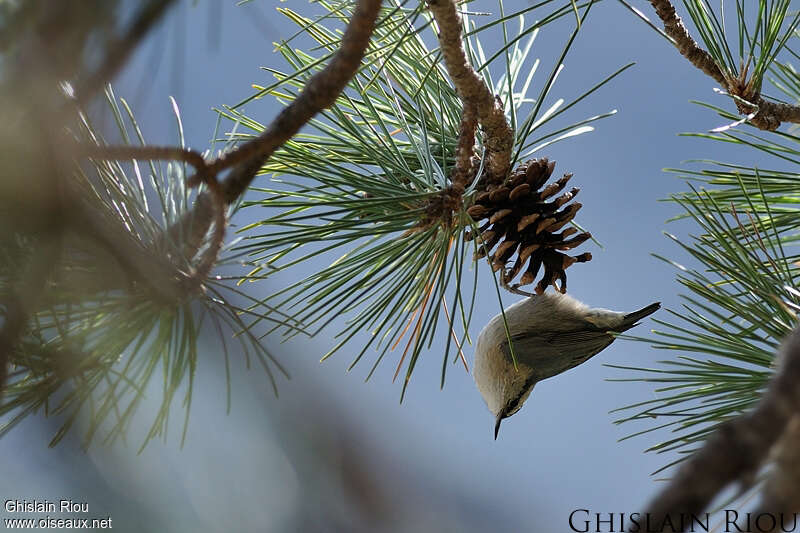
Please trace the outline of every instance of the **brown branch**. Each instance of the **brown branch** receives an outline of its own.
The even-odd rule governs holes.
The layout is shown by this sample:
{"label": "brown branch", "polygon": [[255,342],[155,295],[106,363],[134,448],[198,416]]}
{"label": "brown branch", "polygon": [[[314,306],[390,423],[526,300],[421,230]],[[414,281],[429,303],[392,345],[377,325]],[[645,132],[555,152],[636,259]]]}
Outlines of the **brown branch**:
{"label": "brown branch", "polygon": [[339,50],[324,69],[309,79],[300,95],[285,108],[280,113],[260,136],[219,157],[208,165],[209,172],[213,175],[224,169],[239,165],[221,185],[226,203],[231,203],[244,193],[260,168],[277,149],[292,137],[317,113],[333,104],[359,68],[374,29],[382,0],[360,0],[344,33]]}
{"label": "brown branch", "polygon": [[[343,36],[340,49],[325,68],[310,79],[301,94],[279,114],[260,136],[211,162],[206,162],[199,153],[179,148],[159,147],[93,147],[84,149],[88,156],[110,159],[172,159],[184,161],[194,166],[197,173],[188,179],[189,187],[204,182],[211,192],[198,194],[194,208],[177,223],[166,230],[164,237],[176,241],[184,237],[185,254],[191,258],[198,251],[208,230],[214,221],[214,232],[207,248],[194,272],[180,282],[184,289],[193,288],[209,273],[215,262],[222,245],[226,224],[224,208],[242,195],[266,160],[318,112],[334,103],[359,68],[376,23],[381,4],[381,0],[361,0],[357,6]],[[136,279],[142,279],[158,288],[169,284],[170,276],[156,275],[161,265],[148,265],[145,254],[129,239],[114,240],[110,235],[114,232],[103,225],[101,229],[90,232],[112,251]],[[87,208],[83,213],[82,228],[87,229],[98,226],[89,222],[93,216]],[[220,184],[215,177],[221,170],[234,166],[226,181]],[[175,288],[166,293],[174,296]]]}
{"label": "brown branch", "polygon": [[672,38],[677,49],[685,57],[696,67],[714,79],[724,87],[728,87],[728,82],[719,67],[709,53],[701,48],[692,38],[669,0],[649,0],[664,24],[664,29],[667,35]]}
{"label": "brown branch", "polygon": [[477,112],[473,105],[464,105],[460,124],[455,163],[451,178],[453,192],[459,197],[463,194],[465,189],[470,183],[474,177],[475,169],[475,134],[477,127]]}
{"label": "brown branch", "polygon": [[[194,166],[198,172],[187,181],[190,186],[205,182],[211,191],[198,195],[193,211],[164,233],[166,238],[184,237],[191,256],[196,253],[213,222],[214,230],[207,248],[193,273],[181,273],[165,258],[155,257],[130,235],[120,223],[74,194],[70,194],[68,224],[80,233],[96,240],[114,256],[130,278],[145,285],[162,299],[174,301],[185,296],[187,281],[192,287],[213,268],[222,244],[226,224],[225,207],[243,194],[259,169],[275,150],[289,139],[318,112],[332,104],[358,70],[376,23],[381,4],[380,0],[360,0],[346,29],[340,49],[325,68],[310,79],[300,96],[282,111],[262,135],[211,163],[206,163],[199,153],[178,148],[146,147],[80,147],[84,155],[107,159],[172,159],[184,161]],[[112,50],[103,64],[77,94],[84,98],[115,73],[144,34],[159,19],[172,0],[153,0],[140,11],[127,33]],[[215,176],[220,170],[236,166],[223,184],[217,183]]]}
{"label": "brown branch", "polygon": [[[184,255],[190,261],[200,248],[213,220],[214,230],[207,247],[195,268],[190,272],[185,272],[186,277],[178,276],[179,284],[186,295],[198,289],[215,264],[224,241],[225,231],[227,227],[226,208],[220,185],[214,176],[208,172],[206,162],[200,153],[179,147],[135,146],[93,146],[79,145],[76,151],[78,155],[99,159],[179,160],[191,164],[198,172],[186,182],[189,187],[197,186],[202,181],[209,189],[210,195],[200,195],[196,201],[202,202],[203,219],[184,235],[167,232],[163,235],[184,245]],[[108,225],[95,223],[90,233],[107,248],[128,272],[129,277],[150,286],[162,295],[164,279],[175,279],[175,269],[168,263],[152,260],[141,246],[136,246],[132,239],[122,238],[113,238],[114,233],[123,231],[114,224]],[[81,227],[87,229],[86,219],[97,219],[93,213],[84,212]],[[181,295],[169,290],[172,297]],[[165,270],[159,276],[157,269]]]}
{"label": "brown branch", "polygon": [[784,433],[776,447],[777,451],[774,465],[762,492],[760,504],[753,516],[765,513],[776,515],[782,512],[786,514],[800,512],[800,445],[800,415],[796,414],[791,419]]}
{"label": "brown branch", "polygon": [[179,147],[165,146],[119,146],[79,145],[76,149],[76,155],[105,160],[168,160],[181,161],[192,165],[197,173],[196,182],[188,183],[190,187],[199,184],[198,180],[202,181],[204,175],[208,175],[207,165],[201,153],[192,150]]}
{"label": "brown branch", "polygon": [[486,84],[470,64],[462,43],[462,24],[454,0],[426,0],[439,28],[438,37],[446,68],[460,98],[465,107],[472,106],[476,111],[485,135],[483,141],[486,151],[486,162],[491,181],[504,179],[510,168],[511,153],[513,146],[513,132],[506,119],[502,103],[494,97]]}
{"label": "brown branch", "polygon": [[[681,513],[699,515],[719,492],[729,484],[738,480],[749,482],[767,457],[774,444],[782,435],[790,419],[800,413],[800,351],[800,327],[796,327],[784,342],[779,355],[783,364],[771,381],[760,402],[752,412],[744,414],[721,425],[706,441],[703,447],[683,464],[667,486],[651,501],[646,515],[655,523],[662,523],[669,515],[675,525],[680,522]],[[764,502],[770,505],[780,503],[777,499],[768,499]],[[797,447],[797,440],[789,445]]]}
{"label": "brown branch", "polygon": [[[214,229],[209,242],[205,251],[188,279],[189,283],[185,288],[190,293],[200,288],[203,282],[209,275],[217,260],[222,247],[227,226],[226,205],[220,185],[215,178],[206,176],[206,184],[209,189],[214,220]],[[194,236],[190,235],[189,245],[195,247],[189,250],[190,258],[194,256],[199,248],[203,238],[208,230],[208,226],[195,230]],[[201,234],[199,229],[204,229]]]}
{"label": "brown branch", "polygon": [[[226,205],[236,201],[246,190],[262,166],[277,149],[288,140],[319,111],[332,105],[358,70],[373,32],[382,0],[360,0],[344,33],[340,48],[327,66],[309,80],[300,95],[285,108],[280,113],[260,136],[206,164],[205,171],[210,179],[225,169],[234,167],[220,187],[223,199]],[[197,196],[193,210],[167,230],[166,236],[175,239],[186,233],[190,234],[189,249],[196,249],[210,226],[214,211],[214,202],[210,195],[204,193]],[[188,183],[195,183],[201,179],[197,176],[191,176]]]}
{"label": "brown branch", "polygon": [[[211,191],[211,195],[199,195],[196,201],[195,211],[203,216],[192,218],[196,223],[183,235],[182,230],[186,228],[177,224],[166,231],[161,240],[180,241],[184,248],[184,256],[189,259],[193,258],[199,249],[214,219],[215,223],[215,233],[211,241],[211,245],[215,252],[207,251],[191,278],[195,280],[204,278],[213,266],[213,262],[207,265],[209,256],[215,260],[221,248],[227,222],[225,218],[225,206],[220,187],[215,175],[209,171],[207,163],[201,154],[195,151],[178,147],[136,146],[105,146],[79,145],[76,154],[98,159],[105,159],[173,160],[182,161],[192,165],[196,172],[187,182],[187,186],[192,187],[205,183]],[[206,274],[201,276],[201,271]]]}
{"label": "brown branch", "polygon": [[467,186],[475,177],[477,162],[475,152],[475,134],[477,127],[477,115],[475,107],[464,103],[460,123],[455,162],[450,177],[450,186],[440,190],[438,194],[430,198],[427,205],[425,214],[412,231],[419,231],[434,224],[443,223],[449,226],[452,222],[453,214],[461,209],[463,205],[463,195]]}
{"label": "brown branch", "polygon": [[[782,122],[800,123],[800,106],[783,103],[768,101],[759,95],[753,103],[758,107],[758,113],[749,121],[754,125],[760,129],[770,131],[776,130]],[[752,107],[751,109],[740,109],[744,113],[748,113],[753,111]]]}

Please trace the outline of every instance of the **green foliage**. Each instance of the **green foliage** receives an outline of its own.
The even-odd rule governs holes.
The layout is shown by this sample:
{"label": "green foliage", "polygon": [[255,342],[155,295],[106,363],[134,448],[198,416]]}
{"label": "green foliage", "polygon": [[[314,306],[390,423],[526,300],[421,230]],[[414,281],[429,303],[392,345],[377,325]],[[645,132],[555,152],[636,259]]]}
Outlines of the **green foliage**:
{"label": "green foliage", "polygon": [[721,3],[719,12],[715,12],[706,0],[684,0],[684,4],[705,47],[728,79],[748,80],[748,72],[751,90],[745,92],[753,94],[759,93],[766,72],[797,27],[800,20],[800,12],[789,12],[791,0],[759,0],[755,12],[755,20],[750,10],[753,6],[752,2],[737,0],[735,5],[736,53],[731,50],[731,37],[726,25],[731,23],[726,17],[724,3]]}
{"label": "green foliage", "polygon": [[[671,310],[670,320],[654,320],[663,328],[655,331],[655,337],[636,339],[650,343],[656,348],[676,352],[676,356],[650,368],[625,368],[639,375],[621,381],[644,381],[657,384],[657,398],[618,409],[630,413],[616,422],[638,421],[651,427],[628,436],[670,430],[671,436],[648,449],[660,453],[678,451],[681,457],[658,471],[684,460],[721,423],[751,408],[759,399],[777,363],[775,354],[782,339],[796,324],[800,295],[797,286],[800,275],[800,257],[797,246],[800,236],[800,195],[799,191],[800,137],[787,132],[763,132],[750,126],[726,127],[691,136],[736,145],[743,162],[758,156],[770,162],[766,167],[704,160],[700,170],[667,169],[690,181],[690,191],[669,198],[684,210],[679,218],[692,220],[698,233],[682,239],[668,234],[690,257],[689,267],[661,257],[678,268],[677,280],[686,290],[682,310]],[[770,64],[777,85],[794,101],[800,101],[800,77],[788,61]],[[722,109],[704,104],[729,121],[739,118]]]}
{"label": "green foliage", "polygon": [[[423,349],[443,330],[447,340],[442,369],[442,383],[451,352],[458,353],[467,337],[478,271],[468,272],[476,244],[466,244],[461,234],[474,224],[462,209],[446,216],[434,206],[449,183],[462,108],[442,68],[438,50],[428,48],[422,35],[432,25],[422,2],[411,9],[400,3],[384,9],[362,69],[335,105],[311,123],[314,131],[298,135],[280,149],[263,170],[273,180],[255,193],[263,197],[231,208],[260,208],[267,217],[249,227],[224,255],[217,274],[195,280],[196,267],[211,247],[209,234],[196,244],[187,244],[193,229],[182,226],[198,195],[186,188],[184,163],[120,162],[78,157],[68,172],[68,185],[109,232],[130,245],[155,278],[147,279],[98,236],[72,228],[59,234],[61,252],[47,282],[44,299],[30,311],[30,326],[11,358],[12,370],[0,404],[1,435],[37,410],[60,418],[61,426],[50,444],[56,444],[73,427],[82,426],[85,447],[98,438],[110,443],[123,437],[146,397],[153,394],[161,401],[142,446],[155,436],[165,436],[171,407],[177,400],[183,404],[185,436],[201,331],[214,331],[222,344],[226,374],[230,366],[226,337],[233,332],[247,358],[256,357],[275,387],[274,373],[284,371],[262,346],[256,327],[264,323],[288,334],[316,333],[341,315],[349,317],[331,354],[362,331],[373,333],[353,364],[371,347],[381,351],[374,365],[406,336],[407,382]],[[538,60],[531,65],[529,54],[541,27],[582,10],[584,19],[592,3],[546,1],[508,15],[499,2],[500,16],[481,26],[470,23],[466,44],[474,65],[504,102],[516,134],[514,163],[553,142],[592,130],[591,123],[614,112],[547,129],[553,121],[628,67],[620,69],[569,103],[550,97],[560,66],[578,31],[573,32],[537,92],[532,90]],[[353,2],[319,3],[328,13],[313,21],[285,8],[282,12],[319,45],[308,52],[291,49],[286,41],[277,48],[292,68],[290,74],[274,73],[279,81],[220,114],[258,133],[264,126],[244,115],[240,107],[251,99],[270,95],[289,102],[339,47],[338,24],[348,21]],[[22,232],[0,239],[0,301],[8,301],[47,242],[42,237]],[[327,267],[259,302],[232,284],[243,257],[253,267],[245,281],[258,280],[332,252],[340,256]],[[107,97],[122,145],[147,145],[126,101],[116,99],[109,89]],[[71,134],[80,144],[104,146],[107,142],[83,114]],[[505,45],[487,58],[477,34],[492,29],[503,33]],[[535,11],[540,21],[526,28],[524,15]],[[519,22],[518,35],[509,38],[506,25]],[[183,147],[181,119],[173,101],[180,143]],[[493,81],[489,71],[499,62],[502,74]],[[183,282],[198,285],[174,297]],[[469,187],[463,196],[467,206],[474,189]],[[250,138],[240,132],[228,141]],[[157,287],[174,289],[162,294]]]}
{"label": "green foliage", "polygon": [[[752,15],[753,2],[736,0],[734,10],[725,11],[726,2],[720,2],[719,10],[714,10],[707,0],[682,0],[694,27],[689,30],[691,35],[699,35],[699,43],[710,55],[725,77],[732,86],[740,86],[741,94],[760,94],[764,77],[770,69],[780,69],[775,60],[796,31],[800,22],[800,11],[790,11],[791,0],[759,0]],[[618,0],[671,43],[671,38],[659,27],[655,25],[640,11],[625,0]]]}
{"label": "green foliage", "polygon": [[[360,334],[372,334],[353,361],[355,365],[371,347],[378,352],[372,371],[389,350],[404,344],[397,372],[407,360],[406,385],[421,354],[438,333],[448,339],[442,363],[442,384],[449,359],[455,361],[467,337],[478,277],[477,268],[469,272],[477,244],[464,242],[463,232],[475,226],[464,210],[471,202],[475,185],[466,188],[461,206],[452,212],[435,204],[449,186],[462,108],[441,65],[440,51],[425,44],[433,36],[423,1],[410,8],[400,2],[384,8],[363,67],[334,105],[278,151],[262,171],[272,179],[231,210],[258,208],[264,219],[243,229],[243,236],[227,248],[214,276],[197,276],[197,264],[212,247],[212,234],[191,245],[193,228],[182,226],[198,195],[185,186],[186,164],[88,159],[79,154],[65,164],[68,185],[107,231],[105,238],[71,225],[58,235],[60,252],[41,300],[30,312],[30,325],[11,357],[12,371],[0,403],[3,435],[32,412],[57,416],[61,425],[50,444],[56,444],[70,429],[80,426],[84,444],[121,439],[150,394],[159,404],[142,446],[156,436],[165,437],[173,403],[182,402],[186,432],[201,331],[213,331],[222,343],[226,375],[230,364],[226,337],[233,334],[248,359],[255,356],[275,387],[275,373],[286,373],[261,344],[262,326],[278,328],[289,337],[301,332],[315,334],[340,317],[347,319],[329,356]],[[508,15],[499,1],[500,16],[481,26],[468,13],[466,46],[473,64],[503,102],[515,132],[514,165],[550,144],[592,130],[592,123],[615,112],[557,125],[559,118],[631,65],[623,67],[567,103],[552,94],[561,65],[581,25],[570,35],[546,76],[534,79],[539,62],[529,58],[540,29],[557,20],[570,21],[577,9],[584,21],[593,2],[547,0]],[[339,26],[350,18],[353,2],[319,3],[328,13],[313,21],[285,8],[282,12],[319,46],[306,52],[292,49],[286,41],[277,48],[292,69],[288,74],[274,72],[277,82],[221,113],[240,129],[261,133],[263,126],[242,112],[244,103],[267,95],[288,103],[339,47]],[[47,242],[44,238],[21,231],[0,239],[0,301],[8,302]],[[309,259],[332,258],[331,264],[260,301],[234,285],[233,281],[257,281],[284,271],[293,272]],[[145,140],[125,100],[117,100],[109,89],[107,97],[122,145],[145,146]],[[70,134],[79,144],[104,146],[108,142],[83,114]],[[108,235],[126,242],[155,277],[148,279],[107,243]],[[477,35],[485,31],[502,32],[505,45],[487,57]],[[244,259],[252,270],[243,280],[238,269]],[[179,134],[179,146],[183,146],[181,119],[173,102]],[[226,139],[231,142],[251,138],[241,131]],[[539,20],[526,26],[525,16],[533,12]],[[508,36],[511,24],[519,26],[516,36]]]}
{"label": "green foliage", "polygon": [[[263,306],[247,311],[228,300],[232,294],[221,275],[204,279],[200,291],[179,300],[155,293],[126,272],[124,258],[115,257],[90,236],[68,231],[62,238],[64,250],[47,286],[44,302],[32,313],[30,330],[10,359],[14,367],[0,404],[0,415],[11,415],[0,430],[0,437],[28,415],[42,409],[46,415],[58,415],[62,425],[50,443],[54,446],[78,420],[84,426],[84,446],[88,446],[99,434],[109,443],[123,436],[144,397],[161,391],[161,403],[142,446],[155,436],[166,436],[170,407],[178,395],[182,397],[186,422],[188,418],[194,374],[198,364],[198,340],[203,327],[219,333],[227,372],[229,361],[225,336],[246,329],[242,317],[259,316],[275,322],[280,315],[276,312],[262,313]],[[166,239],[164,229],[178,222],[193,205],[193,196],[184,184],[184,164],[124,163],[92,160],[87,164],[75,167],[70,184],[96,213],[103,213],[110,225],[118,225],[124,233],[119,238],[131,238],[152,265],[164,264],[164,257],[170,258],[169,267],[179,273],[192,273],[194,255],[184,253],[185,234]],[[19,236],[1,243],[0,296],[4,301],[40,244],[30,237]],[[124,144],[146,144],[133,115],[124,100],[117,101],[109,89],[106,94]],[[246,331],[237,338],[246,354],[257,357],[274,383],[274,371],[284,372],[250,331]],[[84,143],[104,145],[104,139],[83,115],[76,136]],[[177,107],[172,101],[180,134],[179,143],[183,145],[182,129]]]}
{"label": "green foliage", "polygon": [[[334,105],[309,124],[314,130],[297,135],[277,152],[262,171],[271,176],[270,184],[253,190],[263,196],[242,206],[269,215],[246,228],[236,251],[255,267],[244,281],[262,280],[312,259],[335,258],[328,266],[272,294],[265,302],[294,315],[316,334],[337,319],[347,318],[325,360],[358,334],[368,332],[370,336],[352,361],[351,369],[370,348],[379,352],[367,379],[388,352],[402,343],[404,347],[397,374],[407,359],[403,393],[422,352],[443,329],[448,343],[442,360],[442,385],[450,358],[455,362],[468,333],[478,273],[467,273],[476,244],[464,244],[462,233],[474,224],[465,212],[474,192],[474,185],[465,190],[463,205],[449,217],[436,210],[436,200],[449,186],[462,107],[447,77],[437,49],[425,44],[431,22],[423,1],[410,8],[403,3],[391,3],[384,8],[363,66]],[[548,130],[544,127],[625,69],[621,69],[567,104],[551,95],[560,65],[578,31],[574,30],[537,93],[532,88],[539,61],[531,63],[529,56],[540,28],[574,13],[572,2],[545,1],[508,15],[499,1],[499,16],[483,26],[474,25],[472,16],[463,15],[469,31],[465,44],[476,69],[505,104],[515,135],[514,163],[551,143],[592,130],[589,124],[614,112]],[[273,71],[278,82],[260,89],[254,96],[219,113],[237,124],[260,134],[264,127],[241,110],[243,104],[268,94],[288,103],[338,47],[340,36],[335,25],[349,19],[351,4],[318,2],[328,13],[313,20],[284,8],[280,12],[299,27],[298,33],[314,39],[319,56],[290,48],[291,39],[277,47],[291,68],[289,73]],[[505,45],[487,58],[478,35],[493,28],[502,31]],[[524,16],[534,11],[540,21],[526,26]],[[519,32],[511,38],[507,26],[518,20]],[[502,74],[494,80],[490,70],[499,61]],[[592,2],[578,5],[585,17]],[[234,138],[245,140],[251,136],[240,132]]]}

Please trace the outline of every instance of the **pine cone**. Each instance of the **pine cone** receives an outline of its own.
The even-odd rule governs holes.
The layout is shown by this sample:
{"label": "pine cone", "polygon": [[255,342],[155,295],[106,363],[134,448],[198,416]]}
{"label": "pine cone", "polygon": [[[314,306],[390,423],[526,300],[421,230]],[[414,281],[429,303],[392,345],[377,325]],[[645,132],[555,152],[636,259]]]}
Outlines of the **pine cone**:
{"label": "pine cone", "polygon": [[[572,257],[560,252],[574,248],[590,238],[590,234],[586,232],[573,236],[577,231],[573,226],[558,232],[572,220],[582,204],[576,202],[566,206],[580,190],[576,187],[548,201],[564,189],[573,174],[566,174],[556,181],[545,186],[555,167],[555,162],[542,158],[527,161],[514,170],[503,183],[488,185],[486,190],[478,193],[472,206],[466,212],[476,221],[489,219],[480,229],[481,242],[476,258],[483,257],[497,246],[489,259],[495,271],[503,268],[501,280],[505,286],[517,277],[527,260],[528,266],[520,279],[520,283],[512,288],[533,283],[542,265],[545,272],[534,290],[539,295],[551,284],[562,293],[566,293],[566,277],[565,270],[575,262],[586,262],[592,258],[589,252]],[[505,268],[516,252],[517,259],[510,268]],[[469,232],[464,236],[467,241],[475,237]],[[558,279],[560,287],[555,284]]]}

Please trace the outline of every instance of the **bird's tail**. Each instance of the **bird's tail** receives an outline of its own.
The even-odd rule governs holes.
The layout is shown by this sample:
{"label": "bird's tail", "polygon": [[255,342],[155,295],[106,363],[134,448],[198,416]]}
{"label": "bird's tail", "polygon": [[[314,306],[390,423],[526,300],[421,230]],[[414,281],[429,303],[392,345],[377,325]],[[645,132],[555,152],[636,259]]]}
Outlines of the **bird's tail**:
{"label": "bird's tail", "polygon": [[660,308],[660,302],[656,302],[641,309],[628,314],[624,316],[624,321],[625,329],[635,326],[638,321],[648,316],[656,311]]}

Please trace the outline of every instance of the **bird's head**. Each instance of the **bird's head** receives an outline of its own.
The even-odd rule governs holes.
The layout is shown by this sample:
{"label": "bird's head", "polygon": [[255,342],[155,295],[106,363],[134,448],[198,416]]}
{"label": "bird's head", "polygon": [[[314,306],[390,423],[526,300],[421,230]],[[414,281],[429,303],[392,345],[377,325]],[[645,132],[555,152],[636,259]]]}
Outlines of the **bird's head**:
{"label": "bird's head", "polygon": [[501,421],[513,415],[519,410],[530,395],[535,385],[536,381],[533,369],[526,365],[518,363],[516,367],[503,356],[494,356],[477,348],[474,369],[474,377],[477,386],[486,403],[489,410],[495,418],[495,439],[497,436]]}
{"label": "bird's head", "polygon": [[496,441],[499,431],[500,425],[503,419],[507,418],[519,411],[524,403],[530,395],[535,385],[536,381],[532,375],[519,387],[515,387],[511,393],[503,395],[503,403],[497,411],[492,411],[495,417],[494,437]]}

